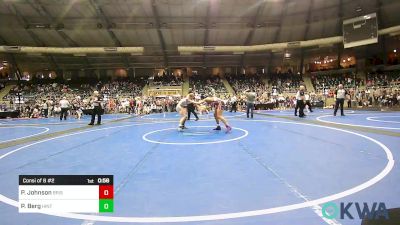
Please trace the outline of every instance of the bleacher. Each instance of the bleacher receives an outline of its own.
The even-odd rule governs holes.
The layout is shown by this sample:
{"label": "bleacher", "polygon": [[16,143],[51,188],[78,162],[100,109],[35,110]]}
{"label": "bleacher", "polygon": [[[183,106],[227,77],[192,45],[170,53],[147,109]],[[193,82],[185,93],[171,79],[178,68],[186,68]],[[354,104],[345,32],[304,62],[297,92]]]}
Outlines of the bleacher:
{"label": "bleacher", "polygon": [[292,93],[296,93],[298,89],[298,88],[303,82],[301,75],[290,72],[285,72],[287,73],[275,73],[269,74],[269,84],[280,93],[284,93],[287,94]]}
{"label": "bleacher", "polygon": [[327,90],[336,89],[339,84],[343,84],[344,88],[349,89],[353,88],[357,88],[361,85],[363,85],[363,80],[359,78],[357,78],[356,74],[352,73],[341,74],[341,73],[337,74],[333,70],[331,74],[319,75],[313,75],[311,76],[311,80],[317,93],[322,93]]}
{"label": "bleacher", "polygon": [[213,90],[217,96],[222,97],[228,96],[228,91],[223,83],[221,78],[214,76],[206,76],[202,77],[198,76],[193,76],[189,78],[189,86],[199,94],[210,94],[209,92]]}
{"label": "bleacher", "polygon": [[383,71],[367,73],[366,80],[366,86],[369,88],[379,88],[400,87],[400,73],[399,69],[394,71],[389,71],[383,72]]}
{"label": "bleacher", "polygon": [[239,94],[246,90],[252,89],[253,90],[257,93],[257,96],[261,96],[269,92],[269,88],[267,84],[263,81],[261,75],[256,74],[248,76],[244,75],[239,75],[235,76],[235,75],[226,76],[226,78],[236,93],[237,94]]}

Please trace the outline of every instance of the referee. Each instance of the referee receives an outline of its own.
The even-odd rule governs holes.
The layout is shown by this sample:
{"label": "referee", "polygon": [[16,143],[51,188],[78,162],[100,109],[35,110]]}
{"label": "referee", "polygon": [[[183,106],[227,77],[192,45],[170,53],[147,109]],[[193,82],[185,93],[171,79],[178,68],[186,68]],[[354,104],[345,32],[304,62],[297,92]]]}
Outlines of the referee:
{"label": "referee", "polygon": [[336,116],[339,107],[340,105],[341,115],[341,116],[345,116],[344,113],[343,107],[346,96],[348,94],[346,90],[344,89],[342,84],[339,84],[338,88],[335,92],[336,101],[335,103],[334,116]]}
{"label": "referee", "polygon": [[101,120],[102,108],[101,104],[103,100],[101,96],[100,96],[98,91],[94,91],[94,94],[91,101],[92,102],[94,107],[93,110],[91,117],[91,122],[87,125],[94,125],[95,119],[96,114],[98,118],[97,121],[97,125],[101,125]]}
{"label": "referee", "polygon": [[305,94],[304,89],[306,88],[302,85],[301,85],[298,92],[297,91],[296,98],[295,115],[296,116],[297,116],[297,112],[299,109],[299,117],[301,118],[305,116],[304,111],[305,106],[304,102]]}
{"label": "referee", "polygon": [[[198,121],[199,119],[199,118],[196,112],[195,111],[195,107],[193,103],[188,103],[187,106],[187,111],[188,113],[187,120],[190,120],[190,117],[192,113],[194,113],[192,114],[196,117],[195,121]],[[189,94],[194,94],[193,89],[189,88],[188,93]]]}
{"label": "referee", "polygon": [[70,105],[70,104],[66,97],[65,96],[59,101],[60,109],[61,107],[60,121],[64,118],[65,121],[67,118],[68,112]]}

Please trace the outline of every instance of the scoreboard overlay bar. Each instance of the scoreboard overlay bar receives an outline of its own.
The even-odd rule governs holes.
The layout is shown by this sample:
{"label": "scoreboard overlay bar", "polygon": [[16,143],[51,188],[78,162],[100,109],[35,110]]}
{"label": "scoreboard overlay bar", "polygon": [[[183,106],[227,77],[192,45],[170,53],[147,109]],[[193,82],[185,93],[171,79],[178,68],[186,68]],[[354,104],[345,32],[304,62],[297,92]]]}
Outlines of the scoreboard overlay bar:
{"label": "scoreboard overlay bar", "polygon": [[68,212],[81,213],[108,213],[114,211],[114,204],[113,200],[114,196],[113,179],[113,175],[19,175],[19,188],[18,192],[19,200],[19,213],[61,212],[68,213]]}

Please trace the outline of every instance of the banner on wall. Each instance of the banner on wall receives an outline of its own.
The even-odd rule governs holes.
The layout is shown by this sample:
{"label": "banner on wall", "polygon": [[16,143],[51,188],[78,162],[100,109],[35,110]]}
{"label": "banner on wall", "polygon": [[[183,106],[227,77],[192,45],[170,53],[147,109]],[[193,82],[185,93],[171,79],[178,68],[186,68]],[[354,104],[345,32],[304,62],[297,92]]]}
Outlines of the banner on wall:
{"label": "banner on wall", "polygon": [[148,95],[151,96],[157,97],[158,96],[181,96],[182,94],[182,90],[180,89],[149,89],[148,91]]}

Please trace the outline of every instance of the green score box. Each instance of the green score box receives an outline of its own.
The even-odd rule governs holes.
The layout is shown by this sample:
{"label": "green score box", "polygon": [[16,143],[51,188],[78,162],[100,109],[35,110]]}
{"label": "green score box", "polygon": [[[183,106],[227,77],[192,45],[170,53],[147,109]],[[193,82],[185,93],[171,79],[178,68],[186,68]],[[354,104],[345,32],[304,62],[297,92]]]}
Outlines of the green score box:
{"label": "green score box", "polygon": [[113,203],[113,199],[100,199],[99,202],[99,211],[100,213],[104,213],[113,212],[114,210]]}

